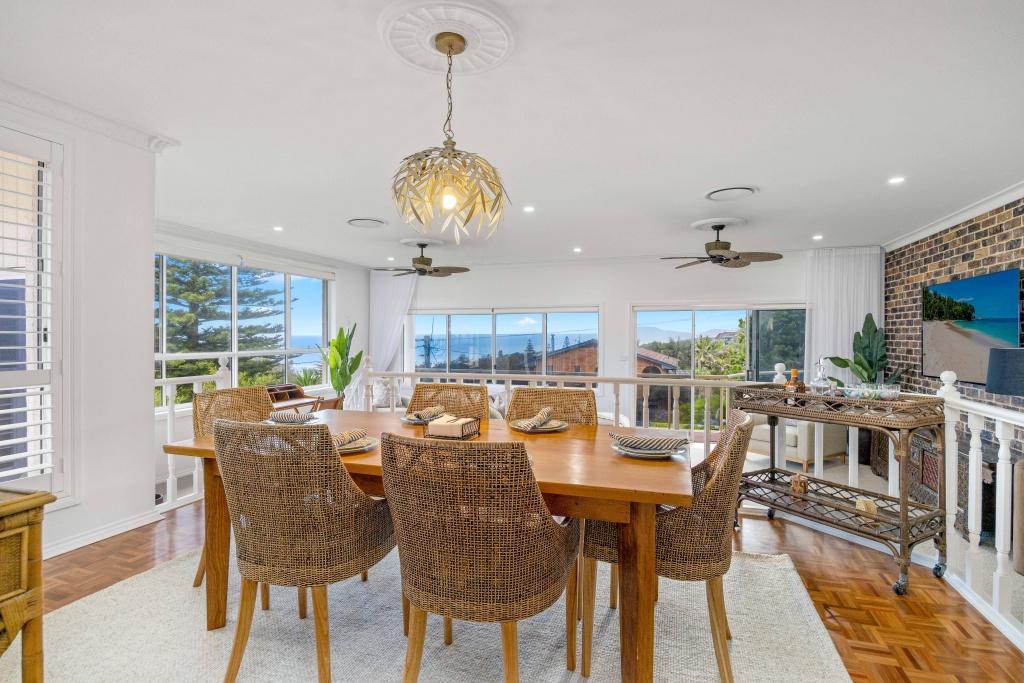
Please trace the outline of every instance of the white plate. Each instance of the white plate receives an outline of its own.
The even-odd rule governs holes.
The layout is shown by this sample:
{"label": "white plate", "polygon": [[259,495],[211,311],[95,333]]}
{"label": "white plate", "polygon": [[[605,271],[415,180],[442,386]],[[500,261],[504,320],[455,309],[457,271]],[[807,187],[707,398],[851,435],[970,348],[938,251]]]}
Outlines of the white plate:
{"label": "white plate", "polygon": [[560,432],[568,429],[568,423],[560,420],[550,420],[540,427],[532,429],[525,429],[520,426],[522,422],[526,421],[528,418],[517,420],[513,420],[510,424],[511,429],[524,433],[537,433]]}
{"label": "white plate", "polygon": [[372,450],[378,446],[379,440],[375,437],[368,436],[355,442],[337,447],[339,454],[344,455],[366,452]]}
{"label": "white plate", "polygon": [[625,449],[613,443],[612,447],[616,452],[624,456],[638,459],[659,460],[669,459],[676,455],[685,455],[687,451],[684,449],[665,452],[650,452],[636,451],[629,449]]}

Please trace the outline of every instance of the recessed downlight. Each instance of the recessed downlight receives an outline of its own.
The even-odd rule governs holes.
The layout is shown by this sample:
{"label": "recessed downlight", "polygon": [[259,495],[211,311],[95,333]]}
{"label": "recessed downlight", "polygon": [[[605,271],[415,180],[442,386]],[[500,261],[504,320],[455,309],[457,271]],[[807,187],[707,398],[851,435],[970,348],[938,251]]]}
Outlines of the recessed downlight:
{"label": "recessed downlight", "polygon": [[531,205],[529,205],[523,207],[523,212],[526,213],[531,213],[535,212],[535,207]]}
{"label": "recessed downlight", "polygon": [[888,179],[888,184],[893,185],[898,185],[904,183],[906,179],[902,176],[895,176]]}
{"label": "recessed downlight", "polygon": [[812,238],[813,240],[818,241],[822,240],[824,236],[819,234],[815,235],[813,235]]}
{"label": "recessed downlight", "polygon": [[391,262],[395,261],[395,257],[391,256],[387,256],[387,261]]}
{"label": "recessed downlight", "polygon": [[582,252],[582,247],[574,247],[573,250],[573,252],[578,254]]}
{"label": "recessed downlight", "polygon": [[738,201],[752,196],[759,190],[755,186],[738,185],[713,189],[706,192],[704,196],[707,200],[724,202],[729,201]]}
{"label": "recessed downlight", "polygon": [[354,227],[365,229],[372,229],[381,228],[387,225],[387,220],[376,218],[354,218],[347,221],[348,224]]}
{"label": "recessed downlight", "polygon": [[273,226],[272,229],[273,231],[277,232],[281,232],[285,229],[281,226]]}

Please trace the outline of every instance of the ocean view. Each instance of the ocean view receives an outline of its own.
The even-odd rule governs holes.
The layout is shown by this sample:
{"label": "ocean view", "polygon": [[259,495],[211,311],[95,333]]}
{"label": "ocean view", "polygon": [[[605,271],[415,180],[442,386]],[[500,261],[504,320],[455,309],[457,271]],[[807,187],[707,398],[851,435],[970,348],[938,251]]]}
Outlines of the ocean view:
{"label": "ocean view", "polygon": [[1015,318],[999,318],[995,319],[981,319],[969,321],[958,320],[953,323],[958,327],[980,333],[1006,343],[1007,346],[1015,347],[1019,344],[1020,330],[1019,321]]}

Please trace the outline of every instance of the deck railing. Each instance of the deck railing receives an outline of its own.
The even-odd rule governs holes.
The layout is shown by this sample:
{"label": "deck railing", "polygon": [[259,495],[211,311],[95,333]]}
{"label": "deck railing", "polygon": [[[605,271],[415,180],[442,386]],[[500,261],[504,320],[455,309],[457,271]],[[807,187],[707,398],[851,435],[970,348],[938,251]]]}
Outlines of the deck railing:
{"label": "deck railing", "polygon": [[[178,403],[178,388],[182,386],[191,386],[194,393],[200,393],[205,385],[213,382],[218,389],[231,387],[231,372],[227,357],[218,357],[218,371],[209,375],[180,377],[155,380],[155,386],[162,391],[162,407],[157,411],[164,416],[166,421],[165,444],[179,439],[176,429],[176,420],[179,409],[189,404]],[[202,460],[196,457],[190,465],[191,470],[183,472],[177,470],[175,456],[166,455],[167,474],[163,481],[156,481],[157,488],[163,483],[164,493],[164,500],[156,506],[156,511],[161,512],[184,505],[202,498],[203,491],[202,476]],[[182,487],[179,479],[189,477],[188,486]]]}

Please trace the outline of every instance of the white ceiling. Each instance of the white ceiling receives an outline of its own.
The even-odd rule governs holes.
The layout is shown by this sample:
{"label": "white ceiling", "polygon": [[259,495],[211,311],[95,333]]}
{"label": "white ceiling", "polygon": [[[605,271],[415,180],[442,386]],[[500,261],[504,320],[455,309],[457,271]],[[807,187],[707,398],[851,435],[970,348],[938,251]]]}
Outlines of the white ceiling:
{"label": "white ceiling", "polygon": [[[516,26],[516,46],[508,61],[490,72],[457,78],[454,126],[459,147],[481,153],[501,170],[513,205],[498,234],[489,241],[447,247],[438,261],[476,263],[693,253],[709,236],[687,227],[694,220],[730,214],[749,219],[729,236],[741,250],[881,244],[1024,179],[1024,136],[1021,129],[1024,3],[1019,0],[775,0],[652,0],[647,2],[506,0],[501,4]],[[107,117],[181,140],[158,160],[158,218],[369,265],[384,265],[387,255],[412,256],[397,240],[414,234],[400,222],[389,197],[390,176],[404,155],[439,142],[444,103],[443,77],[405,66],[380,40],[376,24],[383,2],[324,0],[211,2],[207,0],[3,0],[0,24],[0,77]],[[749,182],[763,190],[750,200],[723,205],[702,199],[707,188]],[[381,216],[391,224],[378,232],[348,227],[346,218]],[[886,184],[892,175],[907,176],[902,187]]]}

